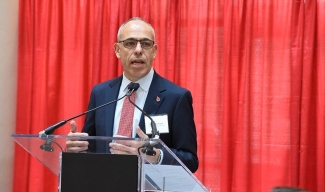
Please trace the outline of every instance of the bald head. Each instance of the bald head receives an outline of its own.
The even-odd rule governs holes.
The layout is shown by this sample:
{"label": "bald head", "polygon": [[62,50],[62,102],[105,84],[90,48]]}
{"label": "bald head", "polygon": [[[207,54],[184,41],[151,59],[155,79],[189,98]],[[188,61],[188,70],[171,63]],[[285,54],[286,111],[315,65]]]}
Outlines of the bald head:
{"label": "bald head", "polygon": [[133,24],[137,24],[139,25],[134,25],[131,27],[135,30],[138,30],[134,27],[145,24],[146,25],[150,28],[147,29],[149,29],[151,34],[152,34],[152,40],[155,41],[155,32],[152,26],[146,21],[139,17],[135,17],[133,18],[132,18],[123,23],[120,27],[118,31],[117,37],[117,41],[119,41],[124,40],[122,36],[123,36],[123,31],[126,26],[129,27],[129,25]]}

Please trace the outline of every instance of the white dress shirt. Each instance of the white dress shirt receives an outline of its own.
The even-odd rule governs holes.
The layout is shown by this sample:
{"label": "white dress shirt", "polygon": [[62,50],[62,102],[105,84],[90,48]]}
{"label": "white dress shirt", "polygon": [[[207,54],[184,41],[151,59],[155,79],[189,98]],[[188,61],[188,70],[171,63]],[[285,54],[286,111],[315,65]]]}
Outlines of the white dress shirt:
{"label": "white dress shirt", "polygon": [[[143,109],[148,93],[149,89],[150,86],[153,78],[154,72],[153,68],[151,68],[150,72],[145,76],[139,80],[133,83],[139,83],[140,86],[138,90],[132,94],[136,94],[135,100],[135,104],[140,108]],[[113,136],[117,134],[119,125],[122,108],[124,102],[125,101],[123,100],[128,98],[126,97],[117,102],[114,120],[113,135]],[[136,128],[139,124],[140,120],[142,114],[141,111],[136,108],[135,107],[133,122],[133,126],[132,137],[134,138],[136,134]],[[131,81],[125,77],[124,73],[123,72],[123,77],[121,85],[119,92],[118,98],[123,97],[127,92],[128,91],[127,86]]]}

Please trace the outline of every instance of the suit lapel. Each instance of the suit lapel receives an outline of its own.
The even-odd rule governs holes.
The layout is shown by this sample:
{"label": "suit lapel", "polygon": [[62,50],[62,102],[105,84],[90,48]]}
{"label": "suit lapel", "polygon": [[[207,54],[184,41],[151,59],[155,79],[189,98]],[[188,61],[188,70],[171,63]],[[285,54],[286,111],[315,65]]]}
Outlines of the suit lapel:
{"label": "suit lapel", "polygon": [[[159,108],[164,101],[164,97],[165,98],[163,93],[166,89],[164,84],[163,83],[163,78],[161,77],[155,72],[153,78],[152,82],[150,86],[148,94],[145,102],[144,109],[143,109],[148,115],[152,115],[156,114]],[[146,132],[145,127],[144,118],[142,113],[141,119],[139,125],[141,129],[145,132]]]}
{"label": "suit lapel", "polygon": [[[106,136],[113,136],[113,131],[115,114],[116,104],[117,104],[116,102],[112,104],[107,106],[106,107],[105,111],[106,123],[104,124],[109,125],[105,128],[106,132]],[[122,80],[122,76],[120,76],[112,81],[109,85],[109,86],[105,93],[106,102],[109,102],[117,99],[118,95]]]}

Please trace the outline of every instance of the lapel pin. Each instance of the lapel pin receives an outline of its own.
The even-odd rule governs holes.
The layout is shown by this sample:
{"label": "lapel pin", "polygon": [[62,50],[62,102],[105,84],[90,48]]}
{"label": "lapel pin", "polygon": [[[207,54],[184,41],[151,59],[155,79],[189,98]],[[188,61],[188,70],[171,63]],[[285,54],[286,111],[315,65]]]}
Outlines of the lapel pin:
{"label": "lapel pin", "polygon": [[156,102],[160,102],[160,99],[157,95],[156,100]]}

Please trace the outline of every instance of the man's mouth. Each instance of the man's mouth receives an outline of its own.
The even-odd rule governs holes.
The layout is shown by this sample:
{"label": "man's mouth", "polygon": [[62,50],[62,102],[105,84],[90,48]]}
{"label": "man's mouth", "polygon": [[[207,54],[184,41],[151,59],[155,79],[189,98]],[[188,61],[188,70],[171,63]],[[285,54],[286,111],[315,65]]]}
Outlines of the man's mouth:
{"label": "man's mouth", "polygon": [[145,62],[144,61],[140,59],[135,59],[137,60],[134,60],[130,63],[133,64],[144,64]]}

